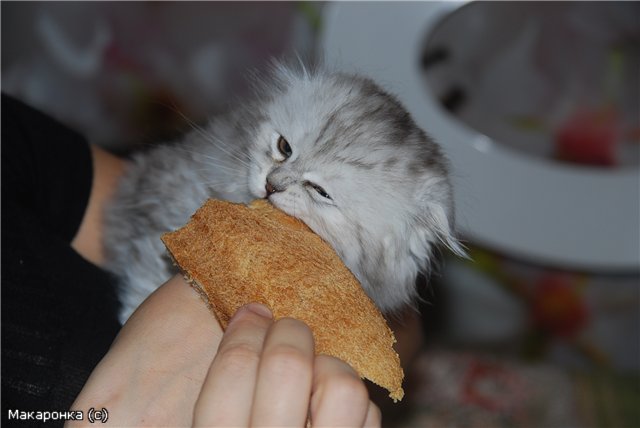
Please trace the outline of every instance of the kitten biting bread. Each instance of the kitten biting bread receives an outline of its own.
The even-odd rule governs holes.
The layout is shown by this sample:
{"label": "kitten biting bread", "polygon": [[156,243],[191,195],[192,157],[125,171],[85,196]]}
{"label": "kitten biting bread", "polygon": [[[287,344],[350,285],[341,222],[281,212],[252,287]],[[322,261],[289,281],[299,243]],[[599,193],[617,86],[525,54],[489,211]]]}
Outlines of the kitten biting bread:
{"label": "kitten biting bread", "polygon": [[224,329],[237,309],[250,302],[258,302],[269,306],[275,318],[290,317],[306,322],[313,331],[317,352],[334,356],[347,362],[363,377],[387,389],[394,401],[401,400],[404,394],[402,387],[403,373],[398,356],[393,349],[394,337],[381,314],[331,247],[303,223],[275,208],[265,200],[256,200],[248,206],[210,199],[193,215],[189,223],[176,231],[164,234],[162,239],[172,257],[196,289],[201,292]]}
{"label": "kitten biting bread", "polygon": [[281,210],[301,220],[330,245],[383,313],[399,312],[418,301],[416,279],[419,273],[428,274],[437,248],[442,244],[461,256],[465,254],[454,235],[454,201],[447,160],[439,146],[417,125],[403,105],[391,94],[366,77],[318,68],[288,67],[279,63],[268,75],[256,79],[255,96],[244,99],[201,126],[197,125],[177,141],[134,153],[105,213],[104,231],[105,268],[118,277],[119,319],[123,324],[148,295],[177,272],[158,236],[183,225],[207,198],[246,203],[264,197]]}

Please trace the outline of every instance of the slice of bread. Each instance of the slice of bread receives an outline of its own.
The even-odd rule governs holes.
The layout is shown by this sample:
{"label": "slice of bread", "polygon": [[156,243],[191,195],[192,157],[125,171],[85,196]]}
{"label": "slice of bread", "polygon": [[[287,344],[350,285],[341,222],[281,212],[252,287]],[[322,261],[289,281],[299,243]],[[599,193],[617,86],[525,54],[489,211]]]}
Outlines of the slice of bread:
{"label": "slice of bread", "polygon": [[176,231],[163,235],[162,239],[171,255],[190,281],[203,296],[224,328],[237,309],[250,302],[257,302],[267,305],[272,311],[275,318],[290,317],[298,319],[309,325],[314,335],[317,353],[332,355],[349,363],[361,376],[387,389],[394,401],[401,400],[404,394],[402,387],[403,373],[398,356],[393,349],[395,339],[384,318],[365,293],[359,283],[330,246],[301,222],[277,209],[264,200],[255,201],[250,206],[209,199],[192,217],[189,223]]}

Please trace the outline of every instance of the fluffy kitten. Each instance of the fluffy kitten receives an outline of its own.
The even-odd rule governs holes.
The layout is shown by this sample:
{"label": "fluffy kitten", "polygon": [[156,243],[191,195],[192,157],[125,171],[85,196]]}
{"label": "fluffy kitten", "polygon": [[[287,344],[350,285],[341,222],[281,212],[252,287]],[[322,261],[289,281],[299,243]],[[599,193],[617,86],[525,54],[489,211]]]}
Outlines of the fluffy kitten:
{"label": "fluffy kitten", "polygon": [[260,87],[255,99],[191,132],[181,141],[136,154],[120,185],[115,201],[107,211],[106,250],[110,270],[121,278],[122,323],[152,291],[169,278],[174,269],[159,238],[161,234],[183,225],[207,197],[243,202],[266,197],[277,207],[303,221],[333,247],[362,284],[366,291],[383,311],[392,311],[412,301],[416,294],[415,281],[417,274],[428,269],[434,246],[443,243],[458,253],[463,253],[452,233],[452,193],[445,160],[438,146],[420,129],[397,100],[368,79],[353,75],[290,69],[276,65],[273,77]]}

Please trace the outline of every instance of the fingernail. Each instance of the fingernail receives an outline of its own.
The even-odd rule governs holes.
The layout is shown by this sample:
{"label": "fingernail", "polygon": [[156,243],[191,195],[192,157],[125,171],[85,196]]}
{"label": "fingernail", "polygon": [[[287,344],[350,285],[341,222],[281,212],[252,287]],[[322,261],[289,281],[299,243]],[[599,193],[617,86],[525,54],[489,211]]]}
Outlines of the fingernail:
{"label": "fingernail", "polygon": [[244,308],[260,316],[270,319],[274,318],[273,317],[272,313],[268,307],[262,304],[258,303],[252,303],[245,305],[245,307]]}

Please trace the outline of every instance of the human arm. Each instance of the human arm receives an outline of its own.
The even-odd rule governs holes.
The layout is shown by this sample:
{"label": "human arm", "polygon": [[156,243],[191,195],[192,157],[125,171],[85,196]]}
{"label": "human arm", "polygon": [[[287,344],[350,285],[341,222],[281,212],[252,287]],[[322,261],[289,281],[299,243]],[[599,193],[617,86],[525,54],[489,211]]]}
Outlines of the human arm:
{"label": "human arm", "polygon": [[103,248],[103,215],[106,206],[115,193],[118,181],[124,172],[127,164],[126,160],[111,153],[95,145],[90,145],[92,164],[92,182],[90,194],[83,218],[76,234],[71,242],[71,246],[85,259],[98,266],[104,267],[105,258]]}

